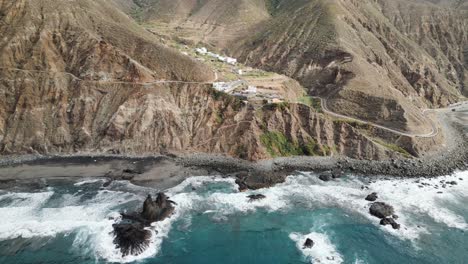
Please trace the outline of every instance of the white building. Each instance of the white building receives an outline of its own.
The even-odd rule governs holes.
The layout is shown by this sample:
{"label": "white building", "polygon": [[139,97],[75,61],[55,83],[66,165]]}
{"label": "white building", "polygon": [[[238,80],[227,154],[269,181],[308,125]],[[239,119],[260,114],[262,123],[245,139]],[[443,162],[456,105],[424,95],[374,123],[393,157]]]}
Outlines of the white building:
{"label": "white building", "polygon": [[257,87],[255,86],[248,86],[248,90],[247,88],[246,93],[251,94],[256,94],[257,92]]}
{"label": "white building", "polygon": [[226,57],[226,62],[232,65],[238,64],[237,63],[237,59],[229,57]]}
{"label": "white building", "polygon": [[200,48],[196,48],[195,51],[199,54],[204,55],[208,53],[208,50],[204,47]]}

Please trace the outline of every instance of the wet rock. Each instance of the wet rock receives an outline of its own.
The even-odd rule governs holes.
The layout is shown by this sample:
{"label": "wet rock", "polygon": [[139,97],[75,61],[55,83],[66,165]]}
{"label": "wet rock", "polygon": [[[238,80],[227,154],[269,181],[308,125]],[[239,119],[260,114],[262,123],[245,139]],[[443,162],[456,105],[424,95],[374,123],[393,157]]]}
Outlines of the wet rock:
{"label": "wet rock", "polygon": [[394,209],[392,206],[382,202],[376,202],[372,204],[369,210],[370,214],[374,216],[383,219],[381,218],[386,218],[394,214]]}
{"label": "wet rock", "polygon": [[266,196],[262,194],[252,194],[254,195],[250,195],[246,197],[249,198],[249,202],[252,202],[257,200],[261,200],[266,198]]}
{"label": "wet rock", "polygon": [[391,216],[393,217],[392,218],[396,220],[400,217],[399,216],[395,214]]}
{"label": "wet rock", "polygon": [[143,205],[143,210],[141,214],[142,218],[149,223],[161,221],[168,217],[173,213],[175,209],[171,200],[163,193],[159,193],[155,201],[153,201],[151,195],[148,196]]}
{"label": "wet rock", "polygon": [[249,189],[247,184],[245,183],[246,182],[240,179],[236,179],[235,183],[239,186],[239,190],[240,192],[244,192],[248,190]]}
{"label": "wet rock", "polygon": [[334,169],[331,173],[332,175],[332,179],[333,178],[335,179],[340,178],[344,176],[344,174],[343,170],[342,170],[338,168]]}
{"label": "wet rock", "polygon": [[447,184],[453,185],[457,185],[458,183],[455,181],[449,181],[451,182],[447,182]]}
{"label": "wet rock", "polygon": [[396,229],[400,229],[401,226],[392,218],[383,218],[382,220],[381,218],[380,225],[386,226],[387,225],[391,225],[393,229],[398,230]]}
{"label": "wet rock", "polygon": [[333,179],[332,174],[330,171],[326,171],[328,172],[325,172],[319,175],[319,179],[325,182],[331,181]]}
{"label": "wet rock", "polygon": [[104,182],[102,186],[102,187],[106,187],[110,186],[113,181],[114,180],[109,180],[105,182]]}
{"label": "wet rock", "polygon": [[307,238],[303,246],[303,249],[308,248],[312,248],[314,245],[314,243],[312,239],[308,238]]}
{"label": "wet rock", "polygon": [[120,224],[113,224],[114,233],[115,237],[113,242],[115,243],[117,248],[121,250],[122,256],[135,255],[139,255],[148,248],[149,244],[149,240],[151,237],[151,232],[145,229],[143,224],[139,223],[124,223]]}
{"label": "wet rock", "polygon": [[374,192],[370,194],[365,198],[365,200],[373,202],[377,200],[378,198],[378,196],[376,192]]}

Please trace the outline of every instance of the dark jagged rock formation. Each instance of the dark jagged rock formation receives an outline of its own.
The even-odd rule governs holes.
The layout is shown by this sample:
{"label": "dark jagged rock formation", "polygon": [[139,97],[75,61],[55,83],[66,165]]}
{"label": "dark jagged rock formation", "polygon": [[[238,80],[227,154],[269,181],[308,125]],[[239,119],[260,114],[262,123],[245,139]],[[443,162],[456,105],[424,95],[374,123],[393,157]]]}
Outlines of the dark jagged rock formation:
{"label": "dark jagged rock formation", "polygon": [[141,216],[144,220],[150,223],[164,220],[168,217],[174,212],[174,208],[173,203],[164,193],[159,193],[155,201],[154,202],[149,194],[143,205],[143,210]]}
{"label": "dark jagged rock formation", "polygon": [[249,198],[249,202],[252,202],[257,200],[261,200],[266,198],[266,196],[262,194],[252,194],[254,195],[250,195],[246,197]]}
{"label": "dark jagged rock formation", "polygon": [[373,202],[377,200],[378,198],[377,192],[376,194],[375,192],[370,194],[365,198],[365,200]]}
{"label": "dark jagged rock formation", "polygon": [[151,231],[144,229],[144,226],[140,223],[121,223],[113,225],[115,237],[114,242],[120,250],[123,256],[134,255],[138,255],[148,248],[149,242],[150,237],[151,239]]}
{"label": "dark jagged rock formation", "polygon": [[308,238],[307,238],[303,246],[303,249],[308,248],[312,248],[314,245],[315,244],[312,239]]}
{"label": "dark jagged rock formation", "polygon": [[333,179],[332,174],[332,173],[328,171],[326,172],[325,172],[319,175],[319,179],[326,182],[331,181]]}
{"label": "dark jagged rock formation", "polygon": [[383,218],[380,222],[380,224],[384,226],[389,225],[391,225],[393,229],[397,230],[400,229],[401,226],[392,218]]}
{"label": "dark jagged rock formation", "polygon": [[371,215],[372,215],[381,219],[386,218],[394,214],[394,209],[392,206],[382,202],[376,202],[372,204],[369,210]]}
{"label": "dark jagged rock formation", "polygon": [[148,247],[151,236],[150,231],[144,229],[152,224],[150,223],[161,221],[171,216],[175,209],[173,205],[175,203],[168,198],[164,193],[159,193],[156,200],[152,199],[151,195],[148,196],[143,205],[143,209],[140,213],[122,214],[124,222],[113,225],[115,238],[114,242],[121,252],[124,257],[128,255],[139,255]]}

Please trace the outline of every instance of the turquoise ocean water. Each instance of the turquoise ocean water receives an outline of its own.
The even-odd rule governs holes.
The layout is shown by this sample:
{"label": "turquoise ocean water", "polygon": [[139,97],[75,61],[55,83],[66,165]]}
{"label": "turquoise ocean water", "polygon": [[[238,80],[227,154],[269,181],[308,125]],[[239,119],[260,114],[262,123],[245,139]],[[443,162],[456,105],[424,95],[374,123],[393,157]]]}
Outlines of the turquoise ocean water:
{"label": "turquoise ocean water", "polygon": [[[461,172],[450,176],[421,181],[411,180],[373,179],[350,176],[335,182],[320,182],[314,174],[298,174],[289,177],[285,183],[267,189],[239,194],[232,179],[205,177],[193,177],[166,192],[177,204],[176,213],[170,218],[151,227],[153,234],[150,246],[142,255],[122,258],[112,243],[112,225],[121,211],[138,209],[148,193],[156,194],[158,190],[135,186],[127,182],[115,182],[103,189],[101,180],[63,181],[44,181],[42,185],[0,191],[0,264],[55,263],[259,263],[468,263],[468,172]],[[363,198],[372,191],[379,192],[379,200],[394,205],[402,228],[397,231],[379,225],[379,220],[368,214],[369,203]],[[250,203],[246,196],[254,193],[262,193],[268,198]],[[315,240],[315,246],[307,251],[300,247],[306,238]],[[458,185],[443,189],[441,182],[456,180]]]}

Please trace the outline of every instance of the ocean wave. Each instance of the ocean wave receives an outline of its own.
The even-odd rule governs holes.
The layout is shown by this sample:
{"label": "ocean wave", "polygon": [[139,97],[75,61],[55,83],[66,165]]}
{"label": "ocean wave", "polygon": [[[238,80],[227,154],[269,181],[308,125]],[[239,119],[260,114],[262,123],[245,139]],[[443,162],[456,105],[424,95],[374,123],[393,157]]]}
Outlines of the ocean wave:
{"label": "ocean wave", "polygon": [[[337,264],[344,262],[343,258],[329,239],[327,235],[322,233],[313,232],[305,235],[298,233],[293,233],[289,235],[289,238],[295,242],[297,247],[302,253],[306,258],[310,259],[312,263]],[[303,246],[307,238],[309,238],[313,240],[315,244],[312,248],[304,248]]]}

